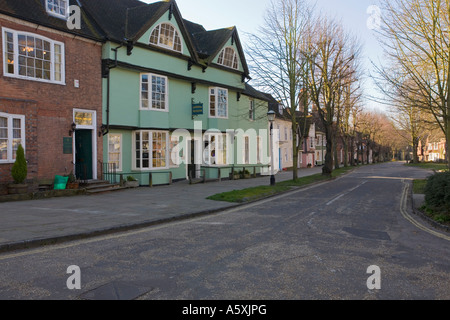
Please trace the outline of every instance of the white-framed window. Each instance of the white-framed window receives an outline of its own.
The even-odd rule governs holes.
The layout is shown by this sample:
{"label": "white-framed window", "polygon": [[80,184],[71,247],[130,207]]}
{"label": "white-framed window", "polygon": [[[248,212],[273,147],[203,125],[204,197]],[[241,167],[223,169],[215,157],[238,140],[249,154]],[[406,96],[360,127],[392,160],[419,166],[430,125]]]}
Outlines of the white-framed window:
{"label": "white-framed window", "polygon": [[206,165],[227,165],[227,151],[226,138],[226,134],[218,133],[205,133],[204,138],[204,153],[203,160]]}
{"label": "white-framed window", "polygon": [[219,118],[228,118],[228,90],[219,87],[209,88],[209,116]]}
{"label": "white-framed window", "polygon": [[[170,139],[169,140],[169,164],[170,168],[178,168],[180,164],[184,161],[184,149],[186,149],[181,146],[181,144],[186,144],[185,140],[181,141],[182,137],[174,135],[171,135]],[[174,149],[178,146],[177,150],[178,150],[176,153]]]}
{"label": "white-framed window", "polygon": [[116,165],[115,166],[116,171],[122,171],[122,134],[117,134],[112,133],[108,134],[108,163]]}
{"label": "white-framed window", "polygon": [[0,113],[0,163],[14,163],[16,158],[16,152],[20,144],[25,149],[25,115],[16,115],[4,113]]}
{"label": "white-framed window", "polygon": [[168,104],[168,79],[167,77],[154,74],[141,74],[141,101],[140,105],[142,110],[150,110],[169,111]]}
{"label": "white-framed window", "polygon": [[223,65],[230,68],[237,69],[238,69],[238,56],[235,50],[231,47],[225,47],[220,53],[218,57],[218,64]]}
{"label": "white-framed window", "polygon": [[244,136],[244,156],[243,163],[246,164],[250,164],[250,137],[248,136]]}
{"label": "white-framed window", "polygon": [[249,119],[250,121],[254,121],[255,119],[256,110],[255,109],[255,103],[254,99],[250,99],[249,104]]}
{"label": "white-framed window", "polygon": [[260,136],[257,136],[257,164],[261,164],[262,152],[263,148],[262,147],[262,140]]}
{"label": "white-framed window", "polygon": [[46,0],[46,11],[51,15],[60,18],[67,19],[69,14],[69,0]]}
{"label": "white-framed window", "polygon": [[169,169],[169,133],[165,131],[154,131],[142,130],[134,132],[134,169],[140,170],[163,169]]}
{"label": "white-framed window", "polygon": [[30,80],[34,80],[61,84],[65,84],[65,61],[64,44],[39,35],[5,28],[2,28],[3,40],[3,55],[4,75],[7,76]]}
{"label": "white-framed window", "polygon": [[155,45],[181,53],[182,51],[182,44],[181,39],[177,30],[172,24],[168,23],[161,23],[152,30],[149,43]]}

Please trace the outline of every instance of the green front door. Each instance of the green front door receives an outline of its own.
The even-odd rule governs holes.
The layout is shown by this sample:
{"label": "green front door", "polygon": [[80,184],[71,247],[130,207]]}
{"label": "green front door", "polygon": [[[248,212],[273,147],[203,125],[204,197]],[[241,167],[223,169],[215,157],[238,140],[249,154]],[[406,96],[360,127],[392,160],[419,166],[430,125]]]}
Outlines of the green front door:
{"label": "green front door", "polygon": [[75,155],[76,164],[75,162],[76,177],[81,180],[86,180],[93,179],[92,152],[92,130],[76,130],[75,135],[76,157]]}

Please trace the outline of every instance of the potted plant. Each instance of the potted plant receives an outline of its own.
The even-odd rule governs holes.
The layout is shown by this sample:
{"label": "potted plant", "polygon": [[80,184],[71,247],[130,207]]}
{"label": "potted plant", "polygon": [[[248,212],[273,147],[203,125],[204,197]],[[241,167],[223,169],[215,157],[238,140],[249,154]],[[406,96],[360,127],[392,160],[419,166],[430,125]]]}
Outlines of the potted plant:
{"label": "potted plant", "polygon": [[236,180],[240,179],[240,173],[237,171],[233,171],[231,174],[231,178],[234,180]]}
{"label": "potted plant", "polygon": [[139,181],[135,178],[132,176],[128,176],[126,182],[125,181],[125,186],[129,188],[134,188],[139,187]]}
{"label": "potted plant", "polygon": [[74,176],[73,171],[71,171],[71,172],[68,176],[67,190],[68,189],[78,189],[79,187],[79,181],[77,181],[75,175]]}
{"label": "potted plant", "polygon": [[11,174],[14,181],[14,183],[8,185],[8,193],[13,194],[20,194],[27,193],[28,189],[28,185],[25,182],[27,175],[27,163],[25,158],[23,146],[19,144],[16,154],[16,160],[11,170]]}
{"label": "potted plant", "polygon": [[241,178],[244,179],[249,179],[250,177],[250,172],[247,170],[243,170],[239,172]]}

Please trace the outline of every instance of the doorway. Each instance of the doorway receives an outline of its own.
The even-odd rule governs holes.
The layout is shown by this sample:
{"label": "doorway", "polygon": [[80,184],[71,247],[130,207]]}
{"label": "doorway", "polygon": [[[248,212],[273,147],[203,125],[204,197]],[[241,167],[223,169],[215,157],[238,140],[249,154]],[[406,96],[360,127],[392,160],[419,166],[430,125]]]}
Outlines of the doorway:
{"label": "doorway", "polygon": [[75,174],[78,179],[84,181],[88,180],[93,179],[93,157],[92,134],[92,130],[86,129],[82,129],[80,130],[76,130],[75,135]]}

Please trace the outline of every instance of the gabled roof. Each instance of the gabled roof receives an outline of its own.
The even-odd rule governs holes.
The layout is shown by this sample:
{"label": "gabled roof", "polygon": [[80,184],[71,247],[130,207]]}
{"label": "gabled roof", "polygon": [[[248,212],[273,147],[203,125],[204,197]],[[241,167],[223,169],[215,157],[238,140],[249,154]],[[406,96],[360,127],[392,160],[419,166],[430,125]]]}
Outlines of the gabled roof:
{"label": "gabled roof", "polygon": [[[83,7],[81,7],[81,29],[76,29],[70,30],[67,26],[67,22],[64,20],[48,14],[45,8],[45,0],[0,0],[0,13],[32,23],[58,30],[93,40],[100,41],[104,39],[104,34],[99,26],[92,22],[89,15]],[[69,0],[69,5],[78,5],[77,0]]]}
{"label": "gabled roof", "polygon": [[161,16],[169,12],[170,19],[175,19],[178,25],[181,34],[194,61],[198,61],[198,55],[189,33],[185,25],[185,21],[182,17],[178,7],[174,0],[145,4],[141,6],[126,9],[126,27],[125,38],[135,44],[147,30],[152,27]]}
{"label": "gabled roof", "polygon": [[96,22],[104,31],[107,39],[118,42],[130,41],[134,43],[164,14],[168,13],[176,20],[184,40],[186,42],[192,58],[196,63],[209,65],[212,61],[221,51],[230,39],[236,44],[243,68],[245,76],[249,77],[249,70],[236,28],[234,27],[208,31],[202,25],[183,19],[175,0],[169,0],[156,2],[148,4],[137,0],[78,0],[83,4]]}
{"label": "gabled roof", "polygon": [[230,39],[236,45],[245,76],[249,79],[249,71],[236,27],[208,31],[202,26],[184,19],[182,17],[175,0],[164,0],[148,4],[138,0],[69,0],[71,5],[81,6],[82,15],[81,30],[70,30],[65,20],[54,17],[48,14],[45,9],[45,0],[0,0],[0,13],[38,24],[84,37],[102,41],[108,40],[120,43],[135,44],[141,36],[151,28],[162,15],[169,12],[170,17],[175,19],[177,23],[183,38],[186,43],[193,62],[208,67]]}
{"label": "gabled roof", "polygon": [[210,64],[215,57],[220,53],[230,39],[235,43],[238,51],[243,69],[246,76],[250,75],[249,74],[249,69],[245,59],[245,54],[242,47],[238,34],[236,27],[225,28],[214,30],[208,31],[197,27],[196,29],[192,28],[190,30],[192,38],[199,56],[206,60],[207,64]]}

